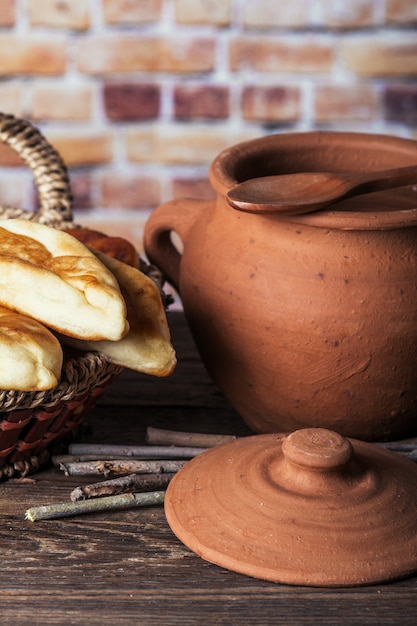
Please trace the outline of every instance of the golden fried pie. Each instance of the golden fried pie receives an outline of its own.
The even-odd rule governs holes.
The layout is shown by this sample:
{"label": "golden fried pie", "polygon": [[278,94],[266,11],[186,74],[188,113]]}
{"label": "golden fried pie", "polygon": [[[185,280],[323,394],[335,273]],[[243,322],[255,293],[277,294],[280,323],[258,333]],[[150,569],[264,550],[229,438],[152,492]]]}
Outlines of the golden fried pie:
{"label": "golden fried pie", "polygon": [[96,351],[114,363],[133,370],[157,376],[168,376],[176,366],[176,357],[174,349],[170,341],[170,335],[165,312],[159,289],[151,279],[139,270],[120,261],[95,250],[97,257],[116,277],[127,305],[127,313],[130,329],[126,336],[117,342],[107,341],[80,341],[67,337],[62,337],[62,341],[79,349]]}
{"label": "golden fried pie", "polygon": [[0,221],[0,304],[33,318],[62,334],[90,340],[120,340],[127,332],[129,327],[126,315],[126,306],[115,276],[87,247],[69,234],[38,223],[23,219],[5,219]]}
{"label": "golden fried pie", "polygon": [[0,389],[27,391],[45,390],[55,387],[60,377],[63,360],[63,354],[61,345],[56,337],[40,323],[24,315],[0,306]]}

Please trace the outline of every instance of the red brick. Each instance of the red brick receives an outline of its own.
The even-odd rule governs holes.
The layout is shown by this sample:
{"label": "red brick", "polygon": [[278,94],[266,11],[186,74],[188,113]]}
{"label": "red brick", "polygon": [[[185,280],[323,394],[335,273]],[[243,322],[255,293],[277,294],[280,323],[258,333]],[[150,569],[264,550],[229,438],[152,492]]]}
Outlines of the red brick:
{"label": "red brick", "polygon": [[174,178],[172,184],[173,198],[193,198],[205,200],[210,200],[215,198],[216,194],[207,177],[202,178],[197,176],[194,178]]}
{"label": "red brick", "polygon": [[15,23],[15,0],[2,0],[1,6],[0,17],[0,26],[7,27],[13,26]]}
{"label": "red brick", "polygon": [[310,30],[319,27],[325,29],[331,29],[364,28],[375,24],[374,4],[373,0],[364,0],[332,1],[314,2],[310,0],[300,0],[285,3],[285,7],[281,6],[276,0],[243,0],[243,23],[246,28],[256,28],[269,29],[273,28],[300,29]]}
{"label": "red brick", "polygon": [[158,117],[160,110],[160,90],[159,86],[151,84],[119,83],[106,83],[103,88],[103,93],[104,107],[107,118],[113,121],[120,121],[153,119]]}
{"label": "red brick", "polygon": [[215,39],[205,37],[192,37],[185,35],[178,35],[166,37],[141,37],[124,34],[120,35],[94,36],[80,40],[78,47],[78,67],[81,72],[100,75],[108,73],[144,71],[149,72],[180,72],[184,73],[209,72],[213,70],[215,65]]}
{"label": "red brick", "polygon": [[13,114],[17,116],[23,116],[23,98],[25,89],[22,84],[4,82],[0,82],[0,111]]}
{"label": "red brick", "polygon": [[330,71],[333,61],[333,45],[331,39],[318,35],[300,35],[284,35],[257,37],[249,36],[236,38],[230,42],[230,66],[233,71],[252,70],[263,72],[288,72],[292,73],[303,72],[323,72]]}
{"label": "red brick", "polygon": [[177,22],[183,24],[196,24],[221,26],[223,27],[229,25],[231,21],[232,7],[231,0],[175,0],[175,17]]}
{"label": "red brick", "polygon": [[47,137],[50,142],[59,152],[66,163],[70,167],[88,166],[109,163],[113,160],[113,136],[109,133],[105,131],[101,133],[90,133],[74,132],[68,131],[68,134],[63,135],[48,133]]}
{"label": "red brick", "polygon": [[90,17],[88,0],[28,0],[28,12],[29,20],[32,26],[39,26],[56,27],[74,30],[83,31],[88,29],[90,25]]}
{"label": "red brick", "polygon": [[70,177],[71,189],[73,197],[73,207],[74,211],[85,210],[93,208],[92,193],[92,183],[90,173],[81,173],[69,171]]}
{"label": "red brick", "polygon": [[100,184],[101,203],[103,207],[110,208],[112,207],[133,209],[154,207],[161,202],[160,182],[157,178],[133,175],[107,174],[100,179]]}
{"label": "red brick", "polygon": [[417,84],[405,84],[403,85],[389,85],[385,86],[384,97],[385,119],[392,121],[401,122],[408,125],[413,125],[417,124]]}
{"label": "red brick", "polygon": [[341,85],[329,85],[317,84],[314,88],[314,116],[317,121],[338,120],[368,120],[375,119],[379,112],[379,100],[373,86],[367,84],[351,85],[353,84]]}
{"label": "red brick", "polygon": [[174,91],[174,118],[179,119],[224,119],[228,117],[230,112],[229,107],[229,91],[228,87],[216,85],[190,86],[177,85]]}
{"label": "red brick", "polygon": [[3,143],[0,143],[0,167],[23,167],[24,163],[20,156],[9,146]]}
{"label": "red brick", "polygon": [[68,83],[64,82],[56,83],[46,83],[38,81],[34,84],[32,95],[32,108],[31,117],[36,120],[86,120],[91,119],[93,112],[92,108],[93,94],[91,85]]}
{"label": "red brick", "polygon": [[387,23],[392,24],[399,24],[407,26],[408,25],[417,23],[417,5],[416,0],[386,0],[386,9]]}
{"label": "red brick", "polygon": [[105,23],[112,25],[121,25],[126,24],[128,25],[155,22],[161,18],[163,0],[102,0],[102,7]]}
{"label": "red brick", "polygon": [[161,163],[168,164],[199,165],[208,165],[220,151],[235,143],[256,137],[260,132],[256,129],[248,129],[237,131],[228,124],[179,124],[173,125],[157,124],[151,127],[143,127],[129,128],[126,132],[126,146],[128,159],[133,162]]}
{"label": "red brick", "polygon": [[247,86],[243,89],[242,96],[242,114],[244,118],[249,121],[256,121],[268,123],[275,122],[295,121],[301,116],[301,95],[299,87],[285,86]]}
{"label": "red brick", "polygon": [[0,75],[60,75],[65,73],[66,69],[66,38],[62,37],[53,37],[49,35],[45,42],[45,37],[2,34],[0,36]]}
{"label": "red brick", "polygon": [[374,13],[374,0],[349,0],[345,2],[339,1],[316,2],[312,12],[312,25],[324,28],[351,29],[359,29],[375,25],[379,17]]}
{"label": "red brick", "polygon": [[242,5],[242,17],[243,25],[247,28],[261,28],[265,29],[278,28],[304,28],[309,26],[310,16],[311,0],[301,0],[286,3],[285,10],[277,4],[277,0],[243,0]]}
{"label": "red brick", "polygon": [[26,210],[31,210],[34,208],[31,202],[31,194],[33,187],[33,179],[29,170],[24,171],[16,170],[10,171],[10,169],[1,167],[0,172],[0,204],[18,208],[22,208]]}
{"label": "red brick", "polygon": [[417,38],[415,33],[403,32],[398,31],[394,33],[372,33],[349,35],[344,38],[340,44],[341,57],[348,70],[359,75],[368,76],[398,76],[417,75]]}

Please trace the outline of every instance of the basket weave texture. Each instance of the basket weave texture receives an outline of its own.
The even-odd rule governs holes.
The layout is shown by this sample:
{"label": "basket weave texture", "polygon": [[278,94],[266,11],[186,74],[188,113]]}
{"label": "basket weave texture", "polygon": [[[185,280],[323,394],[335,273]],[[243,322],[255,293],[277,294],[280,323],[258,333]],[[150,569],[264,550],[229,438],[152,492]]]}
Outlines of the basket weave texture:
{"label": "basket weave texture", "polygon": [[[49,457],[51,447],[67,437],[81,422],[84,416],[115,377],[123,370],[92,351],[73,357],[65,357],[59,385],[49,391],[25,392],[10,390],[0,390],[0,477],[23,476],[38,469]],[[0,219],[25,218],[60,229],[74,228],[72,210],[72,197],[67,169],[61,157],[36,128],[27,121],[0,113],[0,140],[11,147],[31,169],[38,191],[40,206],[39,211],[31,212],[7,206],[0,206]]]}

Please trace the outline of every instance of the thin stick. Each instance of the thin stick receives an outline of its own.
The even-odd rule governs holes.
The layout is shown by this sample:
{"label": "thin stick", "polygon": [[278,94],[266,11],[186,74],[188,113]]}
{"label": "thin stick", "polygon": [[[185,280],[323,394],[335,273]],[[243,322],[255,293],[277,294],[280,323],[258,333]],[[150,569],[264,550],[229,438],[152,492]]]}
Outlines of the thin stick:
{"label": "thin stick", "polygon": [[177,460],[127,460],[122,459],[118,460],[100,460],[83,462],[67,463],[63,463],[59,466],[67,476],[103,475],[105,477],[109,477],[112,473],[117,475],[135,473],[145,474],[170,473],[175,473],[185,465],[187,461]]}
{"label": "thin stick", "polygon": [[408,452],[417,450],[417,437],[412,439],[395,441],[381,442],[376,442],[379,446],[383,447],[392,451],[401,452]]}
{"label": "thin stick", "polygon": [[417,462],[417,449],[416,449],[409,452],[404,452],[400,454],[403,454],[407,459],[411,460],[409,461]]}
{"label": "thin stick", "polygon": [[206,448],[213,447],[222,443],[228,443],[237,439],[237,437],[233,435],[211,434],[187,432],[182,432],[148,427],[147,430],[146,441],[153,446],[157,444],[163,445],[186,446],[192,446],[200,448]]}
{"label": "thin stick", "polygon": [[417,449],[415,449],[410,451],[390,450],[390,451],[405,458],[406,458],[411,461],[417,462]]}
{"label": "thin stick", "polygon": [[136,492],[151,491],[166,488],[171,480],[175,475],[175,473],[165,473],[161,474],[133,474],[78,487],[73,490],[70,495],[70,499],[74,502],[85,499],[113,495],[135,491]]}
{"label": "thin stick", "polygon": [[[90,461],[101,460],[118,460],[122,458],[120,455],[88,455],[90,454],[82,455],[71,455],[68,454],[64,455],[55,455],[50,458],[54,466],[59,468],[61,464]],[[128,459],[132,457],[123,457],[124,459]]]}
{"label": "thin stick", "polygon": [[74,455],[82,455],[86,454],[91,455],[117,455],[118,458],[125,457],[152,458],[191,458],[204,451],[199,447],[187,447],[165,446],[156,447],[152,446],[125,446],[97,444],[82,444],[71,444],[69,447],[69,454]]}
{"label": "thin stick", "polygon": [[27,510],[25,514],[25,519],[33,522],[38,520],[53,519],[68,517],[74,515],[98,512],[119,509],[157,505],[162,504],[164,500],[165,490],[145,493],[131,493],[75,502],[70,502],[34,507]]}

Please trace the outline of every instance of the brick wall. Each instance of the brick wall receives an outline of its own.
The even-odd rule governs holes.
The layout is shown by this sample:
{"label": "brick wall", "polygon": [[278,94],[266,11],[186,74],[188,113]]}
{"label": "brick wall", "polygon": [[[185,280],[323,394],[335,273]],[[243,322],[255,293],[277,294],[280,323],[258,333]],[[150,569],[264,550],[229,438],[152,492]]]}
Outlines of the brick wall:
{"label": "brick wall", "polygon": [[[207,198],[212,194],[207,179],[208,165],[219,151],[235,142],[269,133],[308,130],[315,128],[379,132],[417,138],[417,1],[411,0],[150,0],[0,0],[0,109],[33,120],[61,153],[69,166],[75,198],[76,220],[131,237],[140,249],[143,224],[152,208],[167,199],[188,195]],[[0,202],[31,208],[36,201],[30,174],[4,148],[0,150]]]}

